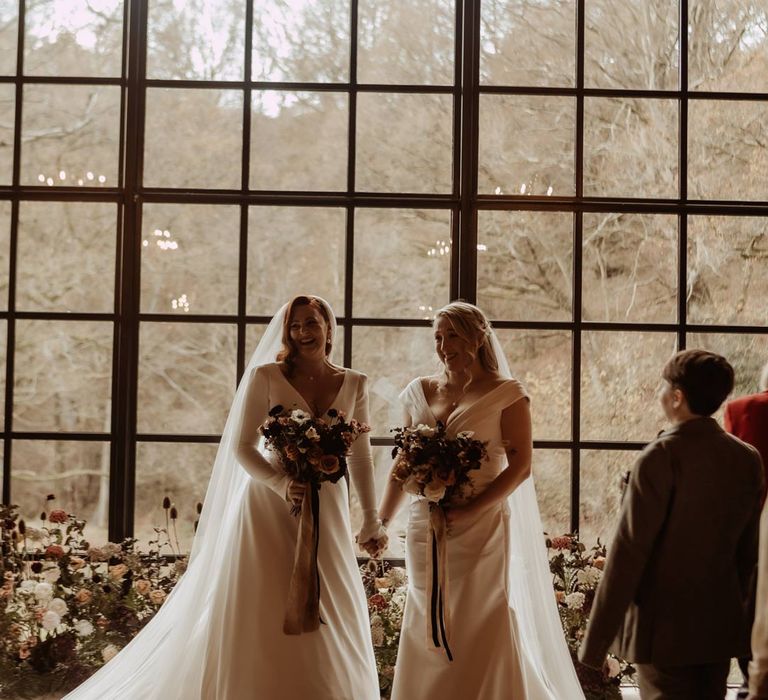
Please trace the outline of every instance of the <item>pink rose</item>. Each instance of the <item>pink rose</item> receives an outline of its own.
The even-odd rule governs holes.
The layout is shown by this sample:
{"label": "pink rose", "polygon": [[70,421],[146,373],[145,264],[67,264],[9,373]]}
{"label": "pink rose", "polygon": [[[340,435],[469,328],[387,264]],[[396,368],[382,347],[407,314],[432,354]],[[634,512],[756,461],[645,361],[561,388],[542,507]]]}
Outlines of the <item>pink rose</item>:
{"label": "pink rose", "polygon": [[605,561],[606,561],[605,557],[599,556],[593,560],[593,566],[594,566],[598,569],[603,570],[605,565]]}
{"label": "pink rose", "polygon": [[119,581],[128,572],[128,568],[125,564],[120,564],[109,566],[109,577],[115,581]]}
{"label": "pink rose", "polygon": [[87,589],[82,588],[77,591],[74,597],[76,602],[80,604],[85,604],[89,603],[92,599],[92,593]]}
{"label": "pink rose", "polygon": [[143,579],[139,579],[134,582],[134,587],[139,594],[145,597],[149,591],[151,587],[150,581]]}
{"label": "pink rose", "polygon": [[166,596],[163,590],[157,589],[153,589],[149,594],[150,601],[154,604],[158,605],[162,604]]}
{"label": "pink rose", "polygon": [[69,558],[69,564],[71,568],[77,570],[85,566],[86,561],[79,557],[74,556]]}

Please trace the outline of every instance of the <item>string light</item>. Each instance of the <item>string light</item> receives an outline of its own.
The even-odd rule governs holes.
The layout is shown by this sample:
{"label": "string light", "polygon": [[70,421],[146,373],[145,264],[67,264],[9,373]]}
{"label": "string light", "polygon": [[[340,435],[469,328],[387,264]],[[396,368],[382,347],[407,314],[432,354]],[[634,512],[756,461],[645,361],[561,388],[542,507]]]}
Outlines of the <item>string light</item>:
{"label": "string light", "polygon": [[178,299],[171,299],[171,305],[172,309],[177,310],[182,310],[185,312],[189,312],[190,306],[188,298],[186,294],[182,294]]}

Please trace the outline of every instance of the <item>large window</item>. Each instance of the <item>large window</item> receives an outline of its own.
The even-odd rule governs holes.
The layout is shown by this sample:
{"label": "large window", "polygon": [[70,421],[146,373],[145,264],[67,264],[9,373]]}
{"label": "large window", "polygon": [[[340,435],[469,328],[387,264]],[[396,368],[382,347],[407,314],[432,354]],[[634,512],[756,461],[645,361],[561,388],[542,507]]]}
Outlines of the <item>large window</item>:
{"label": "large window", "polygon": [[369,374],[378,485],[388,473],[389,428],[400,421],[397,394],[413,376],[435,371],[429,320],[434,310],[456,296],[475,301],[492,316],[512,366],[533,397],[535,473],[545,527],[551,532],[579,529],[587,540],[608,537],[618,508],[620,475],[663,424],[656,397],[660,368],[675,348],[699,346],[725,353],[737,369],[737,393],[753,391],[759,367],[768,359],[768,11],[747,0],[411,0],[187,0],[25,0],[0,5],[0,374],[4,402],[2,496],[34,519],[48,493],[89,521],[92,538],[149,537],[153,525],[165,522],[159,503],[167,492],[176,503],[186,544],[237,380],[270,315],[295,292],[318,293],[333,304],[341,326],[336,359]]}

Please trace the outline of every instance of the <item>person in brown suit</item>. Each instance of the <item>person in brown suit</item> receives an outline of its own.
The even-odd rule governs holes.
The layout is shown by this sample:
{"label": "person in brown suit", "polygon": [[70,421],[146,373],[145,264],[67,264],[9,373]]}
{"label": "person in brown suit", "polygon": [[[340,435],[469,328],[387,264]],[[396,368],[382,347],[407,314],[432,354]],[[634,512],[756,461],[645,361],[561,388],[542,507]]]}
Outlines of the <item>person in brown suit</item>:
{"label": "person in brown suit", "polygon": [[636,664],[641,700],[723,700],[731,658],[742,656],[749,650],[749,626],[745,609],[750,577],[756,561],[763,471],[758,451],[725,432],[711,416],[733,388],[733,369],[724,357],[700,350],[685,350],[674,355],[663,369],[662,407],[672,426],[643,450],[630,475],[619,520],[579,654],[582,662],[597,669],[604,665],[607,651]]}

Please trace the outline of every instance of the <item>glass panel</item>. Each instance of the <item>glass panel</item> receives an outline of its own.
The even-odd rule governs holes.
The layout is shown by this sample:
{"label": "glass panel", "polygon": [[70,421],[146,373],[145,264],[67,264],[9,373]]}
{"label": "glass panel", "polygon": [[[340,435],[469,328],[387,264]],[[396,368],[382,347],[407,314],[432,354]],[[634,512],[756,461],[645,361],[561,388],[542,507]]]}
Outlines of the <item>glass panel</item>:
{"label": "glass panel", "polygon": [[18,33],[18,2],[6,2],[0,4],[0,75],[16,75],[17,59]]}
{"label": "glass panel", "polygon": [[597,331],[582,333],[581,414],[581,438],[589,440],[650,441],[664,425],[665,418],[658,400],[658,392],[661,387],[661,370],[676,348],[676,338],[673,334],[645,332],[609,332]]}
{"label": "glass panel", "polygon": [[250,208],[249,212],[247,309],[249,314],[271,315],[296,294],[316,294],[326,299],[338,315],[343,314],[345,277],[345,237],[346,211],[340,208],[263,206]]}
{"label": "glass panel", "polygon": [[480,78],[482,83],[496,85],[535,86],[573,86],[575,82],[576,28],[576,0],[550,0],[543,2],[536,0],[483,0],[481,5]]}
{"label": "glass panel", "polygon": [[137,430],[142,433],[221,434],[234,393],[236,374],[236,328],[229,325],[197,323],[142,323],[140,330]]}
{"label": "glass panel", "polygon": [[360,0],[358,8],[358,53],[357,78],[359,83],[384,84],[453,84],[454,45],[456,13],[454,0],[420,0],[416,2],[403,2],[399,0]]}
{"label": "glass panel", "polygon": [[348,111],[348,98],[346,94],[327,92],[320,93],[302,92],[254,91],[252,95],[251,147],[250,154],[250,188],[255,189],[278,190],[347,190]]}
{"label": "glass panel", "polygon": [[14,429],[22,431],[89,432],[109,432],[111,428],[111,409],[113,324],[105,322],[27,320],[16,320],[14,395]]}
{"label": "glass panel", "polygon": [[575,100],[569,97],[502,95],[484,95],[480,94],[478,191],[485,194],[518,194],[567,196],[574,194]]}
{"label": "glass panel", "polygon": [[[723,355],[734,368],[735,376],[734,389],[728,400],[749,394],[760,392],[759,380],[762,370],[768,360],[768,335],[731,334],[719,333],[693,333],[687,335],[686,344],[687,348],[699,348]],[[722,424],[725,406],[725,402],[713,416]]]}
{"label": "glass panel", "polygon": [[692,323],[743,325],[762,325],[766,323],[766,310],[765,301],[768,297],[768,237],[766,233],[766,219],[757,217],[718,217],[692,216],[688,219],[688,244],[687,297],[688,321]]}
{"label": "glass panel", "polygon": [[141,310],[147,312],[170,313],[220,314],[237,312],[240,210],[237,206],[172,204],[145,204],[143,209],[142,228]]}
{"label": "glass panel", "polygon": [[678,89],[679,50],[678,43],[678,2],[668,0],[637,2],[633,0],[590,0],[586,4],[585,63],[585,87],[624,89],[673,90]]}
{"label": "glass panel", "polygon": [[74,2],[70,0],[40,0],[27,4],[25,16],[24,71],[25,75],[118,77],[121,73],[124,10],[122,0],[90,0],[86,2]]}
{"label": "glass panel", "polygon": [[544,532],[552,536],[557,536],[570,532],[570,507],[571,503],[570,482],[570,451],[564,450],[535,449],[533,453],[533,462],[532,466],[536,489],[538,503],[540,508]]}
{"label": "glass panel", "polygon": [[[3,320],[0,323],[0,396],[3,396],[2,406],[0,406],[0,425],[3,425],[5,418],[5,400],[6,379],[7,337],[7,321]],[[1,468],[2,459],[0,459],[0,466]],[[2,449],[1,442],[0,440],[0,449]]]}
{"label": "glass panel", "polygon": [[333,3],[298,0],[258,0],[259,11],[254,12],[253,31],[252,79],[256,81],[309,82],[344,82],[348,80],[350,44],[350,3],[346,1]]}
{"label": "glass panel", "polygon": [[114,310],[114,299],[117,207],[110,203],[63,202],[23,202],[20,207],[18,242],[16,305],[19,310],[62,312],[110,312]]}
{"label": "glass panel", "polygon": [[378,192],[449,193],[452,187],[453,99],[451,95],[428,94],[360,93],[357,102],[356,187],[358,191]]}
{"label": "glass panel", "polygon": [[[108,539],[110,444],[103,442],[27,440],[15,440],[13,444],[12,487],[12,503],[20,505],[20,514],[26,521],[28,527],[40,528],[44,525],[39,516],[44,510],[61,509],[73,514],[86,521],[84,533],[89,542],[95,546],[106,543]],[[50,493],[56,497],[52,502],[45,499]]]}
{"label": "glass panel", "polygon": [[241,185],[243,98],[242,92],[235,90],[215,90],[165,88],[147,90],[145,142],[144,185],[156,187],[186,187],[228,189],[239,189]]}
{"label": "glass panel", "polygon": [[189,552],[194,534],[194,524],[197,518],[196,504],[203,501],[218,447],[216,444],[164,443],[139,442],[137,446],[136,469],[136,496],[134,508],[135,523],[134,532],[142,548],[146,548],[149,540],[155,536],[154,527],[167,527],[166,514],[162,507],[163,497],[168,496],[179,512],[175,525],[168,528],[176,551]]}
{"label": "glass panel", "polygon": [[638,451],[592,450],[581,451],[580,477],[580,539],[588,548],[595,544],[598,538],[602,544],[610,544],[618,521],[624,486],[624,477],[633,467],[639,455]]}
{"label": "glass panel", "polygon": [[571,376],[572,340],[570,331],[542,330],[521,330],[497,329],[497,333],[513,375],[522,382],[531,398],[531,408],[533,423],[533,436],[535,440],[567,440],[571,438]]}
{"label": "glass panel", "polygon": [[678,115],[677,102],[670,100],[647,99],[585,98],[584,169],[584,195],[650,198],[657,197],[676,197],[678,192]]}
{"label": "glass panel", "polygon": [[233,0],[186,0],[182,4],[176,0],[150,0],[147,34],[147,77],[151,79],[224,80],[244,80],[245,2]]}
{"label": "glass panel", "polygon": [[689,107],[689,162],[688,177],[689,195],[691,199],[746,200],[768,200],[768,161],[766,143],[768,116],[768,105],[759,102],[712,100],[691,100]]}
{"label": "glass panel", "polygon": [[0,310],[6,310],[8,306],[8,299],[10,252],[10,234],[12,205],[10,201],[0,201]]}
{"label": "glass panel", "polygon": [[[0,84],[0,184],[9,186],[12,182],[13,164],[14,125],[15,121],[15,84]],[[0,29],[0,37],[3,33]]]}
{"label": "glass panel", "polygon": [[369,376],[369,386],[372,435],[391,438],[390,429],[403,424],[403,409],[398,395],[414,377],[429,375],[441,370],[441,366],[435,354],[431,327],[415,328],[355,327],[353,335],[352,366]]}
{"label": "glass panel", "polygon": [[89,85],[25,85],[24,90],[24,104],[22,124],[21,177],[22,184],[80,186],[98,187],[103,186],[113,187],[117,186],[120,112],[120,87]]}
{"label": "glass panel", "polygon": [[[449,302],[449,293],[451,253],[451,211],[400,209],[358,209],[355,214],[354,279],[354,316],[393,318],[432,318],[434,311]],[[388,294],[382,294],[381,289],[386,289]]]}
{"label": "glass panel", "polygon": [[677,319],[677,217],[660,215],[620,214],[585,214],[583,218],[583,319],[590,321],[617,322],[643,322],[674,323]]}
{"label": "glass panel", "polygon": [[690,90],[713,91],[768,92],[768,73],[765,66],[765,56],[768,49],[768,28],[764,4],[735,0],[715,3],[710,0],[689,0],[689,86]]}
{"label": "glass panel", "polygon": [[573,221],[571,213],[480,211],[478,215],[478,302],[492,318],[510,320],[570,320],[572,316],[572,279]]}

